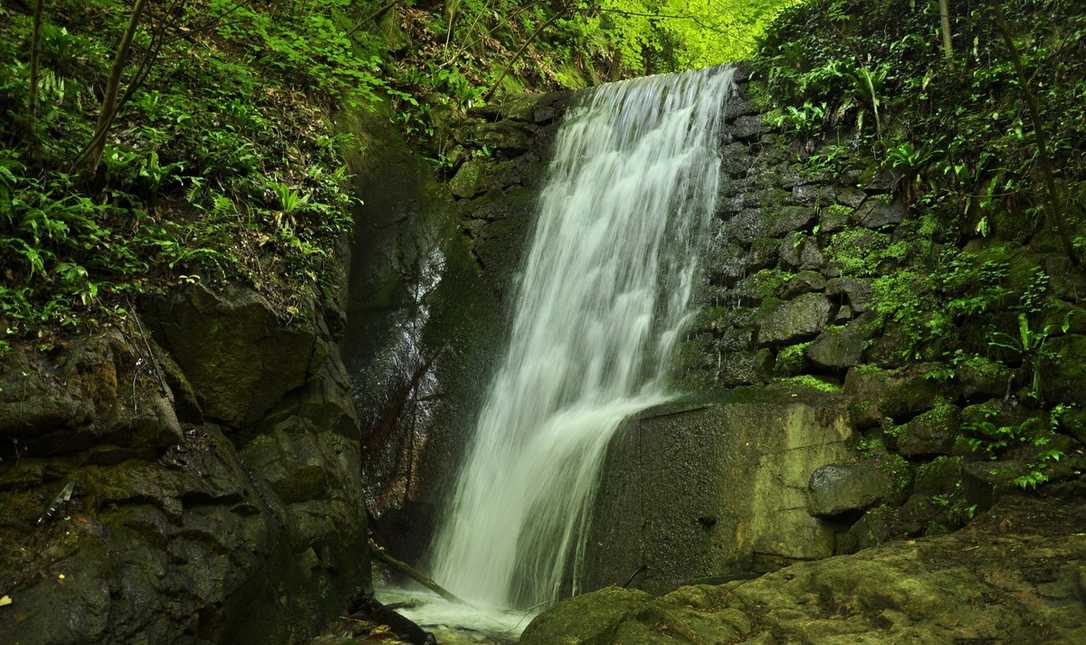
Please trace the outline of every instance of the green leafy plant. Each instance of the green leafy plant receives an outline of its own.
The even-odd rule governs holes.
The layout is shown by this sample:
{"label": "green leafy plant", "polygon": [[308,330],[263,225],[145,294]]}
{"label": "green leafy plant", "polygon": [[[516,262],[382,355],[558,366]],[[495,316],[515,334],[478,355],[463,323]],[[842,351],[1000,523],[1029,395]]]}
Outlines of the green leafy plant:
{"label": "green leafy plant", "polygon": [[[1027,313],[1020,313],[1017,318],[1018,322],[1018,332],[1017,336],[1001,332],[996,332],[991,335],[989,342],[991,346],[1007,350],[1019,356],[1023,364],[1028,367],[1030,374],[1030,397],[1040,400],[1042,395],[1041,388],[1041,362],[1045,356],[1044,348],[1048,339],[1057,326],[1050,323],[1039,329],[1032,329]],[[1065,319],[1058,327],[1065,334],[1069,327],[1069,319]]]}

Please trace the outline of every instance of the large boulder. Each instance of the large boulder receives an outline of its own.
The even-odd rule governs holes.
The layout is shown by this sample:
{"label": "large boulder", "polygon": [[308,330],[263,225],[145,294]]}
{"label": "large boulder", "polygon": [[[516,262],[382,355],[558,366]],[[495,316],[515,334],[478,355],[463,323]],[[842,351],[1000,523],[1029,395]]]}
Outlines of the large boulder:
{"label": "large boulder", "polygon": [[164,297],[149,300],[146,307],[148,325],[157,340],[174,358],[197,393],[204,413],[209,419],[233,428],[241,428],[258,420],[290,391],[302,386],[312,371],[324,361],[328,351],[327,343],[320,341],[318,329],[311,324],[288,325],[280,321],[269,303],[253,290],[230,286],[222,293],[216,293],[200,285],[193,285]]}
{"label": "large boulder", "polygon": [[686,585],[660,598],[641,600],[627,593],[617,598],[614,589],[589,593],[544,612],[524,631],[523,644],[602,643],[625,645],[648,643],[873,643],[1027,642],[1086,643],[1086,623],[1083,619],[1086,573],[1086,506],[1080,496],[1046,501],[1009,498],[970,525],[970,530],[944,536],[892,542],[853,555],[800,563],[749,581],[733,581],[723,585]]}
{"label": "large boulder", "polygon": [[833,553],[833,528],[806,513],[806,489],[811,472],[822,466],[856,459],[849,444],[852,434],[843,397],[799,387],[769,386],[744,389],[720,400],[674,404],[651,410],[626,423],[611,441],[602,470],[600,486],[585,553],[583,587],[589,589],[630,582],[639,588],[658,593],[686,580],[709,576],[736,575],[781,565],[794,560],[827,557]]}
{"label": "large boulder", "polygon": [[520,642],[553,645],[560,643],[605,645],[611,641],[614,628],[632,612],[640,609],[653,598],[644,591],[611,586],[589,594],[575,597],[534,619],[523,632]]}

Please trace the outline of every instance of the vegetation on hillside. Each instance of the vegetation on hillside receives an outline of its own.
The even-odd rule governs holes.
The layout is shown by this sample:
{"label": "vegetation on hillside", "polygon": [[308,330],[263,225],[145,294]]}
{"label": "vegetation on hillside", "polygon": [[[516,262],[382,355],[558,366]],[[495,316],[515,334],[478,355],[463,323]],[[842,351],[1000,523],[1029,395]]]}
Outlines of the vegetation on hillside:
{"label": "vegetation on hillside", "polygon": [[939,2],[816,0],[786,11],[770,30],[755,62],[774,111],[769,119],[807,142],[802,154],[812,171],[867,180],[883,176],[894,188],[887,198],[898,200],[910,213],[895,237],[855,228],[837,233],[828,243],[835,261],[849,275],[873,281],[876,310],[901,351],[883,359],[889,366],[931,361],[930,378],[947,382],[966,372],[1006,380],[1005,409],[992,409],[965,423],[963,440],[976,452],[993,457],[1019,455],[1031,465],[1016,483],[1027,488],[1043,483],[1057,466],[1071,437],[1086,438],[1080,393],[1071,391],[1081,380],[1081,334],[1086,324],[1082,265],[1086,255],[1086,6],[1076,0],[946,3],[949,29],[944,31]]}
{"label": "vegetation on hillside", "polygon": [[438,135],[482,105],[525,91],[573,88],[634,75],[704,66],[751,55],[777,124],[809,141],[802,154],[816,172],[890,177],[909,211],[907,240],[846,230],[828,243],[846,273],[873,279],[878,311],[904,350],[895,361],[941,361],[953,367],[987,361],[1013,371],[1012,389],[1036,414],[1028,427],[993,422],[972,432],[983,447],[1050,439],[1071,403],[1052,394],[1045,378],[1071,341],[1058,337],[1084,329],[1086,312],[1076,294],[1086,253],[1086,43],[1086,14],[1077,0],[982,2],[895,0],[553,0],[533,4],[506,0],[338,0],[306,2],[216,0],[37,2],[2,0],[0,12],[0,351],[10,340],[37,336],[44,347],[63,328],[74,330],[121,317],[140,295],[184,283],[241,281],[257,288],[286,316],[296,315],[334,273],[333,245],[351,228],[350,206],[366,196],[351,194],[343,151],[354,142],[336,130],[335,115],[342,110],[379,109],[441,167],[446,152]]}
{"label": "vegetation on hillside", "polygon": [[350,205],[363,197],[349,193],[343,147],[353,144],[334,127],[337,110],[383,108],[402,130],[439,161],[443,152],[433,132],[467,110],[511,92],[579,86],[625,76],[715,63],[750,52],[754,35],[785,1],[629,0],[559,0],[534,4],[504,0],[283,2],[279,0],[173,0],[166,2],[103,0],[40,2],[5,0],[0,4],[0,315],[0,340],[39,335],[43,347],[58,329],[75,329],[123,315],[137,295],[185,282],[243,281],[257,288],[286,315],[293,315],[327,277],[334,241],[351,228]]}

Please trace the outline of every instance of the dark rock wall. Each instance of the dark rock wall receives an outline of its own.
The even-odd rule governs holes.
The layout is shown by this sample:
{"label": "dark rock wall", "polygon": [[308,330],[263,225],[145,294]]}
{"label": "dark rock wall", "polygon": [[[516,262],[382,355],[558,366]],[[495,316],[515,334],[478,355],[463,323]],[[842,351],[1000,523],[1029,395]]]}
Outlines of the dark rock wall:
{"label": "dark rock wall", "polygon": [[22,347],[0,360],[0,592],[13,600],[0,614],[0,633],[7,644],[153,643],[290,643],[308,637],[370,587],[366,518],[362,502],[360,429],[335,338],[321,314],[335,308],[334,303],[314,303],[293,321],[281,321],[257,293],[237,287],[218,294],[196,285],[144,303],[123,328],[71,342],[46,355]]}
{"label": "dark rock wall", "polygon": [[508,309],[516,290],[515,274],[532,221],[554,134],[571,95],[561,93],[530,97],[476,113],[434,135],[449,141],[445,182],[431,163],[412,150],[381,114],[360,116],[351,127],[364,134],[365,144],[351,159],[358,193],[366,203],[356,212],[356,231],[344,353],[365,428],[367,501],[377,517],[376,529],[381,540],[402,558],[414,562],[424,554],[442,500],[453,483],[457,466],[505,341]]}

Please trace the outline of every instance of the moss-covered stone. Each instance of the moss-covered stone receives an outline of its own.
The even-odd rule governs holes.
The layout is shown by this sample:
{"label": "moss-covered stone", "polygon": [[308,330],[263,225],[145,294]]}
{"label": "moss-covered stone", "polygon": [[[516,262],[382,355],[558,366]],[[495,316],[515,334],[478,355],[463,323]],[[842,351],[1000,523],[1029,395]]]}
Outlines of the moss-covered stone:
{"label": "moss-covered stone", "polygon": [[1042,381],[1041,388],[1047,400],[1056,402],[1073,403],[1081,403],[1086,392],[1086,335],[1069,335],[1051,339],[1046,347],[1050,358],[1043,363],[1041,374]]}
{"label": "moss-covered stone", "polygon": [[759,317],[757,340],[759,344],[774,344],[791,343],[813,337],[823,329],[828,322],[831,308],[830,302],[822,294],[808,293],[773,307]]}
{"label": "moss-covered stone", "polygon": [[773,373],[778,376],[787,377],[797,376],[805,371],[807,364],[805,352],[811,343],[807,342],[786,346],[781,348],[776,355],[773,369]]}
{"label": "moss-covered stone", "polygon": [[854,424],[861,428],[879,426],[885,416],[897,420],[905,420],[934,406],[940,395],[938,384],[926,378],[927,366],[919,365],[905,369],[888,370],[869,365],[862,365],[848,370],[845,381],[845,392],[851,396],[850,407]]}
{"label": "moss-covered stone", "polygon": [[613,635],[616,626],[628,616],[645,606],[653,597],[643,591],[612,586],[568,600],[555,608],[536,617],[523,632],[520,642],[525,645],[550,645],[560,643],[575,643],[587,645],[604,645],[614,642]]}
{"label": "moss-covered stone", "polygon": [[456,174],[449,183],[449,190],[455,196],[461,198],[471,198],[483,192],[481,179],[484,171],[484,166],[482,162],[478,160],[469,160],[461,165]]}
{"label": "moss-covered stone", "polygon": [[958,365],[956,375],[962,391],[962,395],[968,400],[974,400],[1003,395],[1007,392],[1012,375],[1012,371],[1003,364],[978,355],[974,355],[967,358]]}
{"label": "moss-covered stone", "polygon": [[869,343],[857,320],[846,326],[831,326],[825,329],[819,336],[806,350],[806,356],[813,363],[823,368],[841,370],[858,365],[862,360],[863,354]]}
{"label": "moss-covered stone", "polygon": [[904,455],[914,457],[929,455],[948,455],[952,450],[959,431],[961,420],[960,409],[956,406],[941,402],[933,408],[917,416],[900,428],[896,441],[896,449]]}
{"label": "moss-covered stone", "polygon": [[[856,546],[871,546],[854,555],[798,564],[753,580],[683,587],[654,601],[610,590],[589,593],[558,605],[535,619],[548,630],[527,629],[523,643],[634,643],[919,642],[939,643],[972,640],[1030,642],[1037,640],[1039,623],[1044,625],[1046,638],[1055,642],[1080,642],[1086,635],[1080,603],[1086,546],[1080,536],[1086,529],[1086,509],[1080,499],[1066,498],[1047,502],[1008,499],[972,524],[971,531],[914,540],[893,540],[894,530],[884,530],[893,522],[898,510],[884,506],[868,511],[856,526]],[[916,521],[931,510],[930,499],[920,497],[912,504]],[[993,586],[992,580],[1013,581]]]}

